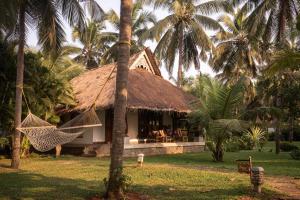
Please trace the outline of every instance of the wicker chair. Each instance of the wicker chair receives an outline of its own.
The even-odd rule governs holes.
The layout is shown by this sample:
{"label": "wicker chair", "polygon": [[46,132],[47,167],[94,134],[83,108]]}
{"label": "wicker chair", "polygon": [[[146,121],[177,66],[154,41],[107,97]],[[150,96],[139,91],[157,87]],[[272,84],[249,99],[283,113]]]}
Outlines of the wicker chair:
{"label": "wicker chair", "polygon": [[183,142],[188,142],[188,132],[185,130],[178,129],[176,132],[177,133],[176,138],[179,140]]}
{"label": "wicker chair", "polygon": [[159,130],[160,131],[153,131],[154,136],[155,134],[155,139],[156,143],[163,142],[165,141],[165,137],[164,133]]}

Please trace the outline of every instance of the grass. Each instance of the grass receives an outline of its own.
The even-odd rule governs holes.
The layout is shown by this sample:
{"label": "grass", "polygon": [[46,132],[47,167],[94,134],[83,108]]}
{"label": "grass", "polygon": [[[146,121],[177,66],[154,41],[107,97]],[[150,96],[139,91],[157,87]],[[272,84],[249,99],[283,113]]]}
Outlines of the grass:
{"label": "grass", "polygon": [[[136,167],[135,159],[126,159],[124,169],[125,173],[132,178],[132,184],[131,191],[147,195],[152,199],[164,199],[168,200],[177,199],[196,199],[238,199],[245,196],[251,196],[251,188],[248,175],[235,173],[236,166],[234,160],[240,158],[246,158],[250,155],[254,158],[255,164],[264,167],[268,175],[295,176],[300,177],[300,162],[292,160],[286,152],[279,155],[269,152],[256,152],[244,151],[236,153],[225,153],[225,163],[217,163],[211,162],[210,152],[176,155],[154,156],[145,158],[145,163],[143,167]],[[4,167],[9,165],[10,160],[4,159],[0,160],[0,199],[85,199],[96,195],[100,195],[104,190],[103,180],[108,174],[109,158],[87,158],[68,156],[64,156],[58,159],[50,157],[25,159],[21,161],[21,170],[16,171]],[[269,185],[264,185],[264,193],[260,196],[255,196],[254,199],[270,199],[276,194]],[[207,168],[212,168],[212,170],[207,170]]]}

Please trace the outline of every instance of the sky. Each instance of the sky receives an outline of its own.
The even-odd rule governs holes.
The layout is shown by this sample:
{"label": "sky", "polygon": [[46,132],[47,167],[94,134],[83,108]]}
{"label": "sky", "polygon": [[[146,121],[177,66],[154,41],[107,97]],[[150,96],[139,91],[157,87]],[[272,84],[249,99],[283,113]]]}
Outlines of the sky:
{"label": "sky", "polygon": [[[98,4],[106,11],[113,9],[118,13],[120,12],[120,0],[97,0]],[[31,30],[29,34],[27,36],[27,42],[28,46],[33,47],[34,49],[38,48],[37,42],[37,38],[35,30]],[[77,42],[72,41],[71,34],[72,30],[70,26],[65,22],[64,21],[64,26],[66,34],[67,43],[70,44],[77,45],[75,46],[79,46],[81,45]],[[208,74],[214,76],[215,74],[211,69],[206,63],[201,62],[201,70],[200,68],[201,73]],[[155,10],[154,12],[158,20],[162,19],[164,17],[168,14],[166,11],[162,10]],[[169,75],[166,69],[165,68],[163,63],[162,63],[160,68],[163,76],[165,79],[169,80]],[[187,77],[192,76],[199,75],[199,71],[196,70],[192,68],[187,72],[185,73]],[[144,46],[150,47],[149,48],[154,52],[157,42],[147,41]],[[177,79],[177,70],[178,66],[178,62],[179,61],[175,62],[173,77]],[[144,8],[147,10],[153,11],[152,8],[146,7]]]}

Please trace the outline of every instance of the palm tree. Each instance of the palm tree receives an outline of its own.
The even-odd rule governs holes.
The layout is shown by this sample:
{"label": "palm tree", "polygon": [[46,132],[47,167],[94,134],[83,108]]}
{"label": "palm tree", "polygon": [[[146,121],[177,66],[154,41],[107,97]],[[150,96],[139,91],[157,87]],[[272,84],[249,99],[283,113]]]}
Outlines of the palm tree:
{"label": "palm tree", "polygon": [[[130,53],[132,54],[137,53],[143,49],[145,48],[145,47],[141,41],[139,40],[142,34],[147,31],[149,24],[154,25],[156,22],[156,18],[154,14],[150,12],[146,11],[143,10],[143,4],[140,0],[133,4],[132,17],[132,33],[131,46]],[[111,48],[104,54],[103,59],[104,63],[112,62],[116,61],[118,57],[118,44],[117,42],[113,44],[112,44]],[[120,32],[120,19],[118,15],[114,10],[110,10],[107,14],[106,18],[108,21],[116,31]],[[109,32],[111,33],[106,33],[112,35],[114,34],[117,39],[118,33],[111,32]]]}
{"label": "palm tree", "polygon": [[109,199],[123,199],[123,189],[122,187],[124,183],[122,167],[123,167],[124,138],[126,130],[126,123],[125,119],[127,106],[127,91],[128,73],[129,67],[128,69],[130,54],[130,44],[132,32],[132,9],[133,5],[132,0],[121,0],[120,21],[120,29],[119,44],[118,59],[116,81],[116,89],[114,109],[114,113],[113,134],[112,138],[111,159],[109,175],[109,179],[107,189],[107,195]]}
{"label": "palm tree", "polygon": [[300,2],[296,0],[232,0],[241,3],[246,2],[242,7],[242,9],[248,11],[252,11],[247,20],[247,26],[250,34],[255,34],[258,30],[259,32],[263,29],[264,33],[263,34],[263,38],[266,43],[274,41],[277,45],[282,46],[286,41],[289,36],[289,34],[296,23]]}
{"label": "palm tree", "polygon": [[200,82],[201,98],[200,96],[201,107],[190,116],[197,120],[194,120],[200,122],[201,126],[206,128],[207,132],[206,134],[208,147],[213,153],[213,159],[218,162],[223,161],[224,149],[224,143],[229,140],[232,136],[234,132],[239,132],[243,130],[244,122],[238,119],[240,118],[239,112],[242,108],[243,94],[244,89],[243,80],[240,80],[237,84],[230,87],[224,85],[220,82],[215,79],[212,79],[206,76],[202,76]]}
{"label": "palm tree", "polygon": [[272,76],[277,74],[278,73],[286,72],[287,71],[296,72],[300,70],[300,61],[299,40],[299,30],[294,30],[295,32],[286,43],[285,48],[281,50],[275,51],[272,56],[269,63],[270,66],[265,70],[265,72],[268,76]]}
{"label": "palm tree", "polygon": [[[23,0],[21,1],[16,1],[15,6],[15,11],[18,15],[16,30],[18,34],[18,49],[17,68],[16,91],[15,114],[15,127],[18,128],[21,124],[22,102],[22,98],[24,66],[24,47],[26,42],[26,38],[27,26],[36,26],[40,43],[43,47],[43,51],[53,54],[60,49],[63,42],[65,34],[62,25],[61,16],[65,18],[69,23],[72,26],[84,27],[85,22],[84,19],[84,13],[79,1],[77,0],[57,0],[53,1],[45,0]],[[20,152],[20,140],[21,136],[20,132],[16,130],[13,139],[13,153],[11,167],[14,168],[19,168]],[[86,0],[87,5],[96,5],[92,3],[95,0]]]}
{"label": "palm tree", "polygon": [[[262,82],[268,83],[264,87],[265,91],[266,90],[269,98],[278,98],[274,100],[274,105],[278,107],[285,107],[288,112],[291,131],[290,130],[289,140],[292,141],[293,136],[294,120],[296,116],[297,110],[297,100],[298,93],[293,91],[297,90],[298,81],[300,76],[300,56],[298,43],[299,41],[299,34],[298,30],[292,29],[292,33],[290,35],[289,41],[286,41],[284,49],[275,51],[272,56],[270,60],[268,68],[264,72],[265,78],[266,80]],[[276,138],[276,153],[280,153],[280,147],[279,149],[281,132],[280,127],[280,118],[276,118],[277,125]]]}
{"label": "palm tree", "polygon": [[163,60],[169,73],[172,74],[174,69],[174,62],[178,54],[179,58],[177,83],[178,87],[182,85],[182,76],[183,70],[187,70],[191,67],[192,63],[196,69],[200,69],[200,63],[199,56],[203,61],[207,61],[207,53],[211,51],[213,47],[213,44],[210,38],[204,30],[207,29],[218,31],[222,30],[221,25],[215,20],[209,17],[208,15],[215,13],[221,10],[230,10],[230,7],[227,1],[218,1],[212,0],[196,5],[197,0],[175,0],[165,1],[157,0],[151,1],[149,0],[145,2],[153,4],[155,8],[160,7],[167,9],[170,14],[163,19],[159,21],[143,35],[142,39],[156,39],[158,42],[155,52],[156,55],[159,60]]}
{"label": "palm tree", "polygon": [[85,68],[83,64],[72,59],[72,56],[81,52],[81,49],[77,47],[71,46],[63,46],[61,50],[56,53],[55,56],[50,56],[46,53],[42,53],[42,58],[41,58],[43,66],[47,67],[50,71],[55,73],[58,77],[65,79],[67,81],[69,81],[83,72],[84,72]]}
{"label": "palm tree", "polygon": [[[278,73],[274,75],[268,76],[269,74],[266,73],[262,76],[258,78],[257,86],[258,96],[260,98],[264,105],[271,107],[275,107],[278,111],[269,114],[272,118],[273,126],[276,130],[275,134],[276,154],[280,153],[281,127],[281,125],[285,115],[283,113],[287,111],[290,119],[290,128],[293,128],[293,122],[297,112],[298,112],[297,105],[299,101],[299,96],[297,91],[299,91],[299,77],[295,76],[295,74],[288,71],[283,71]],[[265,110],[264,113],[268,113]]]}
{"label": "palm tree", "polygon": [[214,71],[218,73],[217,77],[221,80],[227,84],[232,85],[239,81],[241,77],[246,77],[245,82],[247,89],[247,95],[246,101],[249,101],[254,98],[255,94],[255,90],[254,85],[252,79],[256,77],[258,70],[259,64],[263,64],[264,59],[263,55],[266,53],[261,52],[259,44],[261,43],[259,36],[251,36],[248,32],[245,25],[246,19],[246,14],[242,13],[242,10],[238,10],[238,12],[229,13],[221,16],[219,20],[224,26],[227,31],[217,33],[214,37],[214,41],[218,43],[218,44],[214,52],[214,55],[211,61],[211,65]]}
{"label": "palm tree", "polygon": [[17,13],[16,13],[14,8],[15,8],[17,2],[15,1],[1,1],[0,4],[0,38],[5,41],[13,32],[14,30],[14,26],[17,19]]}
{"label": "palm tree", "polygon": [[80,41],[80,42],[83,46],[80,53],[75,58],[75,60],[81,62],[82,64],[83,62],[87,69],[89,69],[94,68],[99,66],[101,62],[101,59],[105,52],[109,50],[110,46],[109,45],[114,42],[116,42],[118,38],[116,34],[112,34],[108,32],[104,32],[102,31],[106,28],[105,23],[105,19],[103,16],[100,20],[94,21],[88,21],[87,25],[84,30],[84,31],[81,30],[77,27],[73,29],[73,31],[72,36],[74,41],[76,40]]}

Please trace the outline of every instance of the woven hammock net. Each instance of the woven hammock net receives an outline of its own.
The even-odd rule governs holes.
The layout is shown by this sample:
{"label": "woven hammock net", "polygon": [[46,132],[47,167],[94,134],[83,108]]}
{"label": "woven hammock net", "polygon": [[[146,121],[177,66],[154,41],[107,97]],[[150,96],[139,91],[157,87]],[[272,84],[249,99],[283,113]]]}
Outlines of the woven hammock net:
{"label": "woven hammock net", "polygon": [[31,113],[24,119],[21,125],[21,128],[18,128],[18,130],[25,134],[28,138],[34,148],[39,151],[43,152],[48,151],[54,148],[58,145],[66,144],[72,141],[76,138],[81,135],[90,128],[95,127],[101,126],[101,123],[94,109],[89,110],[84,112],[80,114],[73,119],[58,128],[44,120]]}

